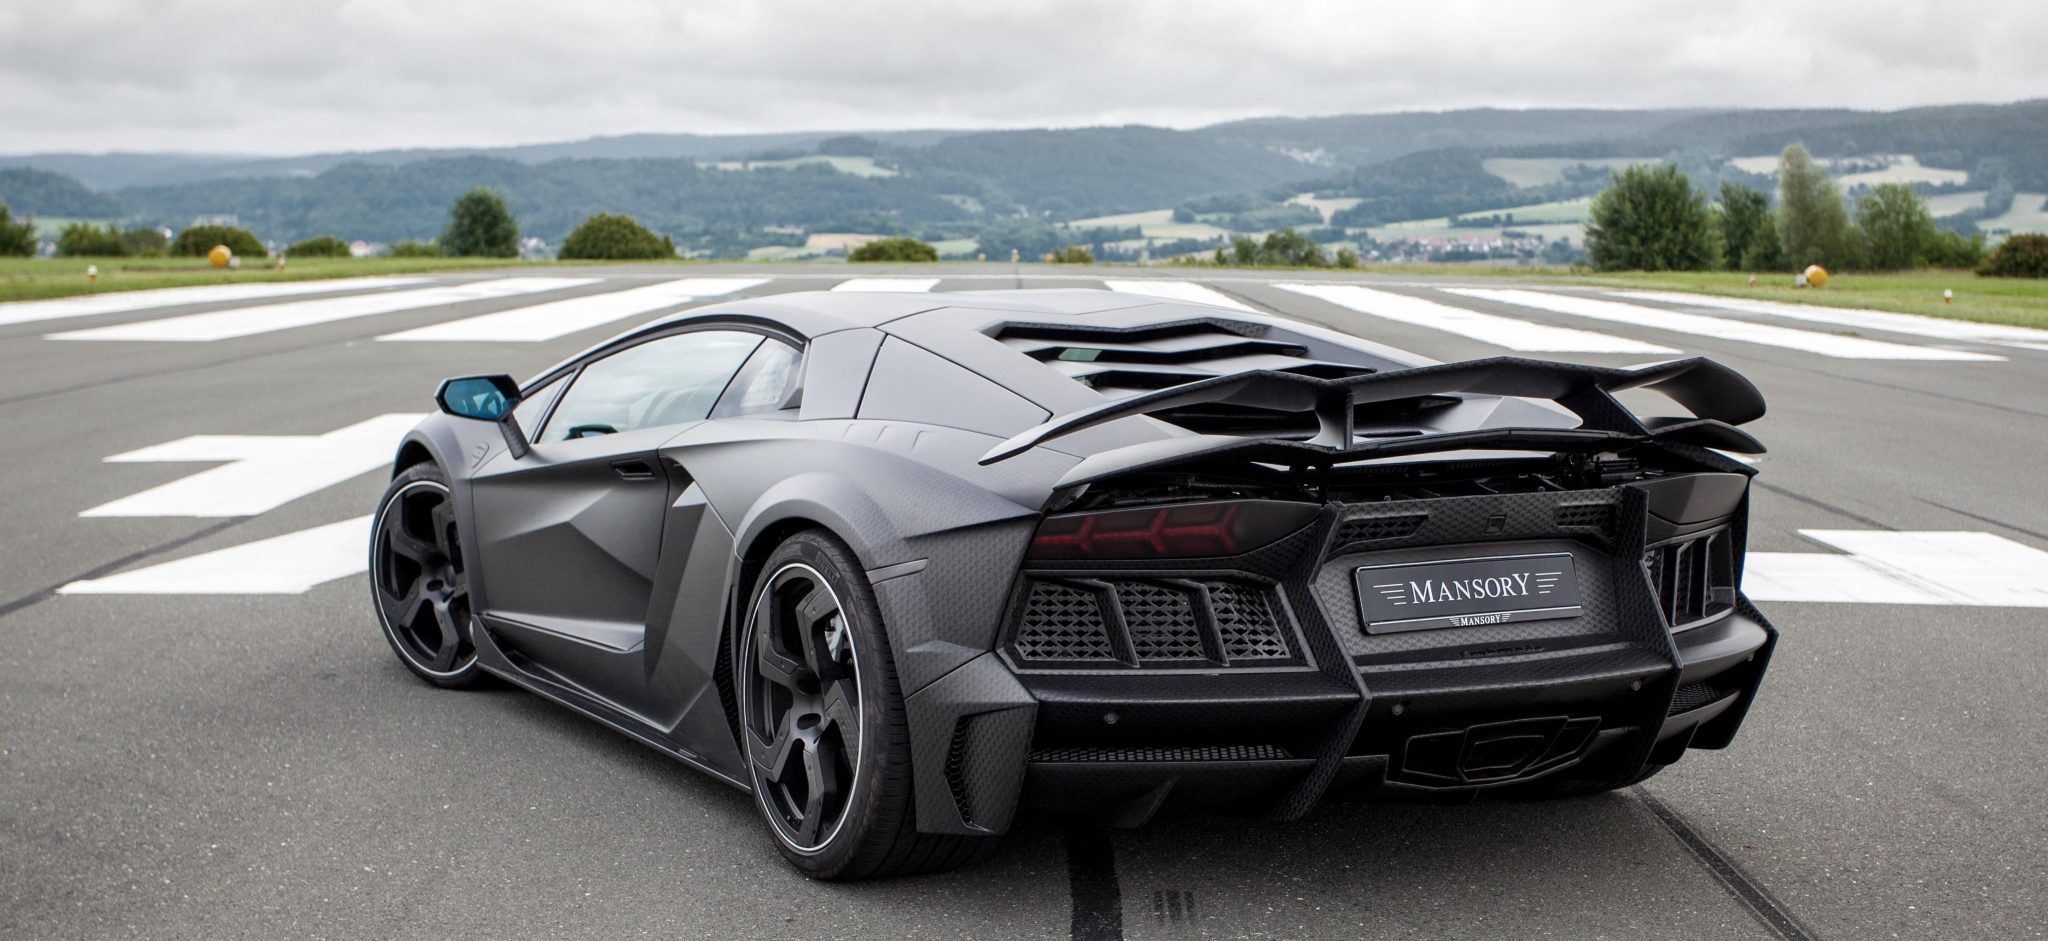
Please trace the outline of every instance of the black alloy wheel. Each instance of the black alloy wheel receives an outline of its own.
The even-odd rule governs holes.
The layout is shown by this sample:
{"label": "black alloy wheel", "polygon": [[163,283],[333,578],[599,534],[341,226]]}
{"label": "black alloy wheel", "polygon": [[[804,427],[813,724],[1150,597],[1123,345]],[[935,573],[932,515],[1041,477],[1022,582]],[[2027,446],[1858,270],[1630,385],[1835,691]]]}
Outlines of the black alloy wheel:
{"label": "black alloy wheel", "polygon": [[373,525],[369,570],[379,619],[387,639],[408,669],[432,684],[452,688],[471,686],[482,676],[470,632],[472,619],[468,575],[461,549],[451,490],[437,467],[422,464],[399,475],[388,490]]}
{"label": "black alloy wheel", "polygon": [[817,853],[836,836],[854,799],[864,728],[859,666],[848,617],[837,594],[818,570],[803,562],[790,562],[771,573],[751,612],[746,675],[748,750],[754,786],[768,817],[785,846],[797,853]]}

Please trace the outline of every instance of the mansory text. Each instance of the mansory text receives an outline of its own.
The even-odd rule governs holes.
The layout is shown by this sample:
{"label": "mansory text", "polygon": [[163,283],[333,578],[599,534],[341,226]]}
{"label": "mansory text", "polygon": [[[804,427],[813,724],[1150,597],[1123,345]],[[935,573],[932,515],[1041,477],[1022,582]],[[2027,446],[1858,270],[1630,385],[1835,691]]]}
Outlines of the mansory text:
{"label": "mansory text", "polygon": [[[835,880],[930,871],[985,853],[1021,810],[1083,813],[1126,827],[1175,806],[1293,818],[1330,799],[1451,801],[1584,795],[1639,782],[1694,749],[1728,746],[1761,682],[1777,633],[1739,591],[1751,467],[1726,455],[1763,449],[1736,426],[1764,414],[1758,390],[1730,369],[1700,358],[1615,369],[1508,357],[1442,364],[1297,321],[1132,294],[1064,290],[931,294],[791,293],[698,307],[600,344],[521,385],[502,375],[448,380],[436,395],[441,409],[406,436],[374,527],[369,574],[382,631],[407,668],[430,683],[459,688],[491,675],[556,700],[751,793],[783,855],[806,873]],[[1690,415],[1640,418],[1616,397],[1658,392]]]}

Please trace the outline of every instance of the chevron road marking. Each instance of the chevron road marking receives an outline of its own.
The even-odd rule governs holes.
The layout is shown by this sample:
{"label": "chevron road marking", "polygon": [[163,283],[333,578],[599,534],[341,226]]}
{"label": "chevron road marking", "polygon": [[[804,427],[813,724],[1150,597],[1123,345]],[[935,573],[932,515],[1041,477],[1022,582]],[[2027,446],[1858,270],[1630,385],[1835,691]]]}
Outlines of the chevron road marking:
{"label": "chevron road marking", "polygon": [[1620,297],[1762,314],[1779,317],[1948,340],[2000,343],[2039,349],[2048,348],[2048,330],[1956,320],[1890,312],[1654,291],[1614,292]]}
{"label": "chevron road marking", "polygon": [[2004,361],[2004,356],[1898,344],[1781,327],[1753,322],[1677,312],[1586,297],[1513,289],[1447,288],[1447,293],[1570,315],[1668,331],[1802,351],[1836,358],[1882,360],[1973,361]]}
{"label": "chevron road marking", "polygon": [[425,416],[394,412],[317,436],[194,436],[109,457],[108,462],[175,462],[224,461],[228,463],[80,512],[81,517],[230,517],[255,515],[388,464],[404,434]]}
{"label": "chevron road marking", "polygon": [[71,582],[56,589],[59,594],[301,594],[320,584],[365,572],[372,517],[367,515],[98,578]]}
{"label": "chevron road marking", "polygon": [[335,293],[415,285],[429,281],[421,277],[369,277],[360,278],[290,282],[272,282],[218,285],[119,292],[61,299],[0,303],[0,325],[148,310],[158,308],[206,303],[219,303],[308,294]]}
{"label": "chevron road marking", "polygon": [[1517,351],[1664,354],[1680,353],[1677,349],[1586,331],[1544,325],[1455,307],[1420,298],[1351,285],[1304,284],[1276,284],[1279,288],[1319,299],[1369,316],[1446,332]]}
{"label": "chevron road marking", "polygon": [[843,292],[930,292],[940,279],[935,278],[854,278],[839,282],[829,290]]}
{"label": "chevron road marking", "polygon": [[596,282],[594,278],[526,277],[482,280],[464,284],[249,307],[51,334],[50,340],[209,342],[391,312],[562,289]]}
{"label": "chevron road marking", "polygon": [[1115,292],[1156,297],[1173,300],[1215,305],[1248,312],[1257,312],[1252,308],[1214,289],[1194,282],[1173,280],[1104,280],[1104,285],[1110,290]]}
{"label": "chevron road marking", "polygon": [[764,278],[687,278],[602,294],[588,295],[425,326],[378,337],[380,341],[509,342],[536,342],[549,340],[626,318],[678,305],[700,298],[722,296],[766,283]]}
{"label": "chevron road marking", "polygon": [[1981,606],[2048,607],[2048,552],[1984,532],[1920,532],[1800,530],[1802,536],[1844,550],[1846,554],[1748,552],[1742,588],[1753,600]]}

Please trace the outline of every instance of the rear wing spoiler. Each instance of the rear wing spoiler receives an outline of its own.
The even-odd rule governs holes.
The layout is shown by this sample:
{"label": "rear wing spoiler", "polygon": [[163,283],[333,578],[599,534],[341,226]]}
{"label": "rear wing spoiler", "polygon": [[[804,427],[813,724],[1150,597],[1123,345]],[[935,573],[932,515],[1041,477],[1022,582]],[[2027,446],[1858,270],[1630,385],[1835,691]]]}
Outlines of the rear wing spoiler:
{"label": "rear wing spoiler", "polygon": [[[1293,413],[1314,412],[1319,432],[1306,441],[1267,437],[1192,435],[1117,449],[1119,465],[1155,465],[1198,456],[1240,456],[1248,460],[1294,465],[1325,464],[1376,457],[1473,448],[1600,448],[1650,440],[1760,455],[1765,449],[1759,441],[1734,427],[1763,416],[1766,402],[1757,388],[1734,370],[1702,357],[1628,367],[1605,367],[1511,357],[1497,357],[1331,379],[1261,369],[1205,379],[1122,399],[1063,415],[1013,436],[982,456],[981,465],[999,462],[1069,434],[1119,419],[1188,406],[1218,404]],[[1357,406],[1457,393],[1535,398],[1554,402],[1581,418],[1579,428],[1494,428],[1357,440]],[[1639,418],[1616,399],[1614,393],[1637,388],[1658,392],[1690,412],[1692,416]]]}

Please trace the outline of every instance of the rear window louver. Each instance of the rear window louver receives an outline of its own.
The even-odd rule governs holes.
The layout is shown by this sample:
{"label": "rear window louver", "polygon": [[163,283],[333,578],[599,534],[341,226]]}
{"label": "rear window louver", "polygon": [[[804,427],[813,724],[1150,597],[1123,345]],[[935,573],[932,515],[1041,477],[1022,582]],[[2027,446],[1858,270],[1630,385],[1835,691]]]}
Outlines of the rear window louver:
{"label": "rear window louver", "polygon": [[996,334],[996,340],[1113,399],[1212,377],[1259,369],[1290,372],[1322,378],[1339,378],[1372,373],[1369,367],[1307,359],[1307,349],[1299,344],[1269,339],[1264,325],[1208,319],[1197,319],[1125,329],[1065,324],[1009,324]]}

